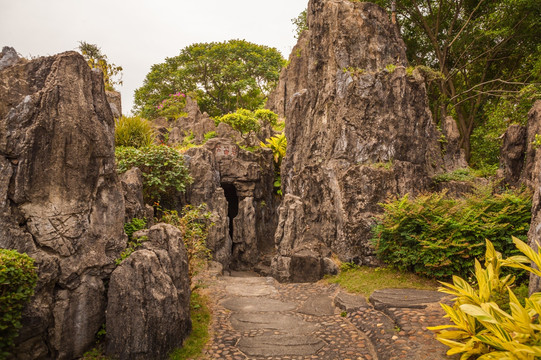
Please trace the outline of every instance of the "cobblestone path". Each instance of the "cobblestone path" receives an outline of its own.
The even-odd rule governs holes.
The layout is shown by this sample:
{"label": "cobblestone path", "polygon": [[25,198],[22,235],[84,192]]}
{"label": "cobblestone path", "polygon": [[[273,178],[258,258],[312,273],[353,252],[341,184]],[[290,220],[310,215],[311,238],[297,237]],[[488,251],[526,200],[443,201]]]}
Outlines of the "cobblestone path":
{"label": "cobblestone path", "polygon": [[347,294],[336,285],[331,286],[320,283],[298,284],[280,284],[275,279],[237,274],[242,276],[218,276],[206,290],[212,301],[213,321],[211,339],[205,351],[207,359],[283,359],[382,360],[399,359],[412,360],[438,360],[449,359],[445,354],[446,348],[434,339],[432,332],[425,330],[427,326],[442,324],[443,311],[439,305],[441,293],[424,291],[389,289],[374,293],[369,304],[362,296]]}

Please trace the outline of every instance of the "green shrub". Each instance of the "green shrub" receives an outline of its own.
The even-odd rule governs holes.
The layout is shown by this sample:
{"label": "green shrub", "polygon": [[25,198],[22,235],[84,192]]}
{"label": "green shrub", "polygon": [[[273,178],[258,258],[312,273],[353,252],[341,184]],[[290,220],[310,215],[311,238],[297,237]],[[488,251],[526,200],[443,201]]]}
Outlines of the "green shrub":
{"label": "green shrub", "polygon": [[517,297],[519,290],[514,288],[514,279],[511,275],[503,276],[501,271],[504,266],[519,267],[539,275],[541,272],[528,266],[532,261],[541,267],[541,256],[515,237],[513,241],[517,247],[525,256],[517,256],[504,260],[501,253],[497,252],[490,241],[486,240],[485,268],[475,259],[474,286],[457,276],[453,276],[453,283],[441,283],[445,286],[438,290],[456,297],[452,307],[445,304],[441,304],[447,315],[454,324],[427,328],[438,332],[437,339],[450,348],[447,355],[462,354],[460,360],[472,358],[480,360],[501,359],[533,360],[541,357],[541,325],[540,321],[541,309],[541,293],[535,293],[528,297]]}
{"label": "green shrub", "polygon": [[205,133],[204,136],[205,141],[207,141],[218,136],[216,132],[217,131],[212,131]]}
{"label": "green shrub", "polygon": [[122,173],[133,167],[137,167],[142,171],[143,181],[143,193],[146,204],[153,204],[163,199],[168,200],[173,198],[176,193],[185,191],[187,185],[191,183],[192,179],[184,162],[184,157],[176,150],[164,145],[153,145],[151,146],[142,148],[124,147],[118,147],[115,152],[118,172]]}
{"label": "green shrub", "polygon": [[155,133],[149,121],[138,116],[128,117],[122,116],[115,121],[115,145],[118,147],[135,147],[137,148],[151,146],[155,137]]}
{"label": "green shrub", "polygon": [[130,222],[124,224],[124,230],[127,236],[128,236],[128,240],[131,241],[133,233],[135,232],[146,228],[147,222],[145,218],[141,219],[137,218],[133,218]]}
{"label": "green shrub", "polygon": [[189,205],[185,206],[180,216],[176,210],[168,210],[160,209],[161,215],[160,221],[177,227],[182,233],[188,256],[189,266],[190,278],[203,268],[212,255],[206,244],[206,240],[209,232],[209,228],[213,225],[210,221],[211,212],[206,211],[206,204],[202,204],[196,207]]}
{"label": "green shrub", "polygon": [[228,124],[242,135],[246,135],[252,132],[258,132],[262,126],[270,125],[270,126],[274,127],[278,125],[278,115],[269,110],[263,109],[259,109],[255,111],[251,111],[246,109],[238,109],[235,113],[231,113],[220,117],[216,120],[216,124],[222,122]]}
{"label": "green shrub", "polygon": [[142,237],[129,241],[125,250],[121,253],[119,258],[115,259],[115,264],[119,266],[122,262],[122,261],[129,257],[132,253],[146,241],[147,241],[149,237],[143,236]]}
{"label": "green shrub", "polygon": [[4,358],[8,356],[10,350],[13,346],[19,330],[22,326],[20,322],[24,306],[33,294],[37,279],[37,273],[34,264],[34,260],[25,254],[21,254],[14,250],[0,249],[0,358]]}
{"label": "green shrub", "polygon": [[408,196],[381,204],[385,209],[373,231],[374,236],[372,240],[379,258],[389,264],[401,270],[405,270],[432,277],[447,278],[456,275],[467,277],[475,258],[484,255],[484,239],[492,239],[497,249],[507,255],[515,254],[516,250],[511,241],[511,235],[526,239],[531,215],[531,194],[525,190],[508,191],[501,194],[492,194],[488,188],[460,199],[449,198],[443,193],[424,194],[411,201]]}
{"label": "green shrub", "polygon": [[169,120],[175,120],[179,118],[187,115],[188,114],[184,111],[186,106],[186,95],[180,92],[168,95],[170,96],[165,99],[158,104],[156,109],[159,116],[163,116]]}

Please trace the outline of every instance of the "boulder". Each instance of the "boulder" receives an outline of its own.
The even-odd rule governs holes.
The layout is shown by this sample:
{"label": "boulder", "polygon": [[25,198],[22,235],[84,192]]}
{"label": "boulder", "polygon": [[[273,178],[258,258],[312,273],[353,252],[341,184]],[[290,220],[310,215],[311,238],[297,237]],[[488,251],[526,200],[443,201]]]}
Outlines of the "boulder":
{"label": "boulder", "polygon": [[[374,216],[382,211],[379,204],[391,195],[417,194],[430,188],[431,177],[443,171],[444,167],[439,139],[441,135],[433,123],[428,104],[424,80],[419,71],[407,72],[405,46],[395,25],[391,24],[385,10],[374,4],[341,0],[310,0],[307,11],[308,30],[304,31],[289,59],[289,66],[282,71],[277,89],[269,98],[268,107],[287,119],[285,131],[288,142],[288,151],[281,168],[284,203],[280,208],[280,219],[275,238],[277,253],[274,263],[286,263],[296,257],[299,264],[314,263],[317,274],[319,268],[316,264],[331,251],[339,256],[340,260],[366,264],[376,264],[370,240]],[[282,278],[300,277],[286,270]],[[299,265],[299,272],[308,267]]]}
{"label": "boulder", "polygon": [[104,280],[110,276],[114,266],[114,260],[126,246],[126,237],[123,231],[124,205],[121,187],[116,171],[114,153],[114,120],[106,97],[101,73],[92,71],[81,55],[75,52],[67,52],[55,56],[43,57],[29,61],[21,59],[0,71],[0,247],[25,252],[36,260],[39,277],[34,296],[24,311],[15,359],[72,359],[80,356],[95,343],[95,335],[105,321],[106,298]]}
{"label": "boulder", "polygon": [[112,274],[109,284],[106,325],[106,354],[118,359],[142,360],[151,359],[167,359],[170,351],[181,346],[183,341],[191,331],[191,324],[189,307],[190,295],[190,282],[188,274],[188,258],[180,230],[172,225],[160,223],[149,229],[139,231],[134,234],[135,238],[147,237],[146,241],[116,268]]}

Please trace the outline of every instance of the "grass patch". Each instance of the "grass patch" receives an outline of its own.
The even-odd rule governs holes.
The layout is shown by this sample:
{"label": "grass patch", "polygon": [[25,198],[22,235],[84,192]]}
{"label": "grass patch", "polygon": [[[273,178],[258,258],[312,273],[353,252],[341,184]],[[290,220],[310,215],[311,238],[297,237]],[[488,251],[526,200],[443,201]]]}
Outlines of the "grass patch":
{"label": "grass patch", "polygon": [[209,339],[209,327],[211,316],[208,304],[208,298],[204,295],[200,294],[195,288],[191,295],[190,307],[192,324],[192,332],[188,338],[184,342],[183,347],[172,352],[170,356],[170,360],[175,360],[196,359],[202,357],[202,351]]}
{"label": "grass patch", "polygon": [[329,283],[334,284],[338,284],[349,292],[362,294],[367,298],[376,290],[387,288],[406,288],[430,290],[437,290],[439,284],[434,280],[418,276],[411,273],[406,273],[390,268],[385,267],[375,268],[363,266],[351,266],[347,269],[343,270],[337,275],[324,279]]}

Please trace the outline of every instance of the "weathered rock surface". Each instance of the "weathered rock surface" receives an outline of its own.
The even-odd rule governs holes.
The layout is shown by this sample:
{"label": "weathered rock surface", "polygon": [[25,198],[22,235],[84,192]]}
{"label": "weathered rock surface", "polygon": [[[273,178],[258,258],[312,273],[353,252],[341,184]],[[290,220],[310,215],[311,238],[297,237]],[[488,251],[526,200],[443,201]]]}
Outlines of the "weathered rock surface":
{"label": "weathered rock surface", "polygon": [[[541,101],[537,101],[528,114],[527,139],[526,143],[527,147],[526,154],[526,160],[522,176],[524,183],[534,191],[532,209],[532,218],[528,235],[529,244],[532,248],[537,249],[537,242],[541,243],[541,150],[533,144],[536,134],[541,134]],[[541,278],[532,274],[530,277],[530,286],[529,284],[530,293],[541,291]]]}
{"label": "weathered rock surface", "polygon": [[527,131],[526,127],[517,124],[513,124],[508,128],[503,137],[503,142],[500,153],[501,153],[500,162],[500,168],[503,172],[504,181],[511,186],[516,186],[520,183],[525,161],[524,161],[527,144]]}
{"label": "weathered rock surface", "polygon": [[460,133],[456,121],[452,117],[448,116],[443,119],[442,132],[445,138],[445,142],[444,161],[446,170],[449,171],[469,167],[465,157],[465,152],[460,146]]}
{"label": "weathered rock surface", "polygon": [[106,326],[107,331],[106,340],[107,346],[106,353],[118,359],[166,359],[169,352],[175,348],[180,346],[191,330],[191,323],[189,310],[190,284],[188,273],[188,259],[181,232],[176,227],[166,224],[157,224],[150,229],[136,232],[133,237],[147,236],[148,240],[117,267],[112,274],[109,285]]}
{"label": "weathered rock surface", "polygon": [[[113,132],[114,122],[104,89],[101,74],[90,69],[82,56],[74,52],[67,52],[55,56],[39,58],[31,61],[21,59],[3,68],[0,72],[0,247],[25,252],[36,260],[39,278],[34,297],[25,311],[15,356],[18,359],[74,359],[95,343],[95,335],[105,321],[105,288],[103,280],[109,277],[117,257],[125,246],[126,240],[123,230],[124,204],[121,188],[115,169]],[[5,53],[0,60],[5,63]]]}
{"label": "weathered rock surface", "polygon": [[151,227],[153,222],[154,212],[152,207],[144,203],[143,194],[143,183],[142,172],[137,168],[133,168],[120,175],[120,179],[124,196],[125,212],[124,222],[130,222],[134,218],[138,218],[140,219],[145,218],[147,221],[147,226]]}
{"label": "weathered rock surface", "polygon": [[2,52],[0,52],[0,70],[2,70],[17,63],[19,61],[19,57],[15,49],[11,47],[3,47]]}
{"label": "weathered rock surface", "polygon": [[309,30],[305,31],[291,54],[289,66],[282,71],[277,89],[270,97],[268,107],[286,117],[287,154],[282,166],[282,189],[285,195],[280,211],[280,218],[275,240],[278,254],[273,262],[278,265],[273,276],[282,279],[291,278],[298,271],[291,268],[299,257],[305,265],[310,262],[316,271],[307,278],[320,277],[318,263],[331,251],[337,254],[341,260],[367,264],[374,263],[373,251],[369,240],[374,215],[381,211],[378,204],[391,195],[416,194],[428,188],[431,182],[430,177],[442,171],[443,163],[439,141],[440,134],[433,123],[427,103],[426,90],[421,74],[415,70],[411,76],[406,73],[405,47],[396,27],[391,24],[385,11],[374,4],[341,0],[310,0],[307,12]]}
{"label": "weathered rock surface", "polygon": [[187,202],[194,205],[206,203],[212,214],[211,220],[215,224],[211,228],[207,243],[213,253],[215,260],[223,264],[225,268],[242,269],[251,269],[259,260],[261,255],[274,249],[274,234],[276,226],[276,197],[273,193],[274,174],[272,152],[266,148],[257,153],[251,153],[240,148],[229,138],[215,138],[209,140],[201,147],[188,149],[187,154],[190,172],[195,181],[187,191],[186,198]]}
{"label": "weathered rock surface", "polygon": [[115,119],[121,117],[122,115],[121,97],[121,93],[117,91],[106,91],[107,100],[111,109],[113,116]]}

